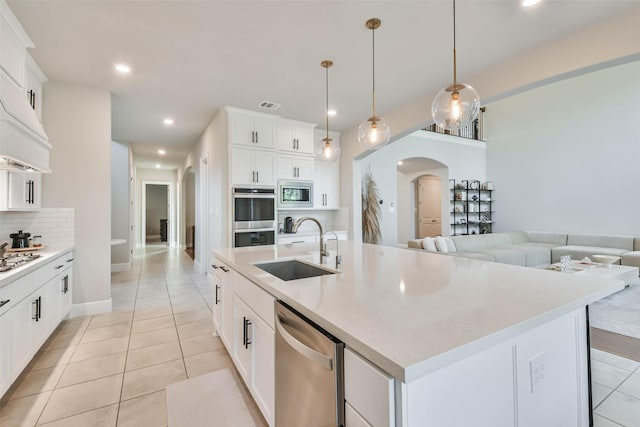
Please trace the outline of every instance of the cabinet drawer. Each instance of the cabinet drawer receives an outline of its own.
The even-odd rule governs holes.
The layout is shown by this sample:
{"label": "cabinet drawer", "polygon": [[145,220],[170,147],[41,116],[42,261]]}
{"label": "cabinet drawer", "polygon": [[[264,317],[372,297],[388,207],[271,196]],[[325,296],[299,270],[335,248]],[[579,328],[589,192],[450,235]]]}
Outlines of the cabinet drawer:
{"label": "cabinet drawer", "polygon": [[345,389],[345,399],[367,422],[377,427],[390,426],[395,424],[394,380],[349,349],[345,349],[344,355]]}
{"label": "cabinet drawer", "polygon": [[345,403],[345,427],[371,427],[371,425],[359,414],[353,408],[349,403]]}
{"label": "cabinet drawer", "polygon": [[274,316],[274,303],[275,299],[269,294],[247,279],[245,277],[234,271],[232,276],[234,293],[235,293],[257,314],[267,323],[271,329],[275,329]]}

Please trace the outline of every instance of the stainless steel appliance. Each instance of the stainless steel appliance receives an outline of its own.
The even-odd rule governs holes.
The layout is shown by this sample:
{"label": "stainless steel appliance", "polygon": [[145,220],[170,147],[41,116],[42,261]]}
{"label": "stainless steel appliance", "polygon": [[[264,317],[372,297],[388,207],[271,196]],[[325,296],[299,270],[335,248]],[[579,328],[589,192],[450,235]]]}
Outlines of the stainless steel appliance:
{"label": "stainless steel appliance", "polygon": [[343,363],[344,344],[281,301],[275,301],[276,342],[275,375],[276,392],[275,399],[275,424],[279,427],[296,427],[300,426],[313,427],[344,426],[344,386]]}
{"label": "stainless steel appliance", "polygon": [[275,237],[276,227],[275,190],[272,188],[256,188],[234,187],[233,192],[233,243],[234,247],[239,247],[265,245],[270,245],[275,243]]}
{"label": "stainless steel appliance", "polygon": [[17,252],[15,253],[5,253],[3,258],[0,258],[0,273],[8,271],[14,268],[20,267],[26,263],[34,260],[39,258],[41,255],[34,252]]}
{"label": "stainless steel appliance", "polygon": [[292,181],[278,180],[278,207],[283,208],[309,208],[313,207],[313,181]]}

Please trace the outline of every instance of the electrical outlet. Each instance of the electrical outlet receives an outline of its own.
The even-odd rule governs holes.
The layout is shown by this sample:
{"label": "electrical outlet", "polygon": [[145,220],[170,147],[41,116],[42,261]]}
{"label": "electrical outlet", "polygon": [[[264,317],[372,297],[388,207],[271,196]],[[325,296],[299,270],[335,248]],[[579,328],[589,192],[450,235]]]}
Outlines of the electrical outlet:
{"label": "electrical outlet", "polygon": [[534,394],[541,388],[545,380],[545,376],[546,374],[545,369],[546,359],[543,353],[539,353],[534,357],[530,360],[529,364],[530,370],[530,375],[531,393]]}

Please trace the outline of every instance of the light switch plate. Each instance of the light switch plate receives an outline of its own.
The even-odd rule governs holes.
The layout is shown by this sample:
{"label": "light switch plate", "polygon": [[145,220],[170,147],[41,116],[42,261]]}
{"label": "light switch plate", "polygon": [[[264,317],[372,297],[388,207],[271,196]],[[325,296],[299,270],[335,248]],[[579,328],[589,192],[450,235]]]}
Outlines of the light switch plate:
{"label": "light switch plate", "polygon": [[546,369],[546,358],[544,353],[540,353],[535,356],[529,361],[531,393],[534,394],[539,391],[545,381]]}

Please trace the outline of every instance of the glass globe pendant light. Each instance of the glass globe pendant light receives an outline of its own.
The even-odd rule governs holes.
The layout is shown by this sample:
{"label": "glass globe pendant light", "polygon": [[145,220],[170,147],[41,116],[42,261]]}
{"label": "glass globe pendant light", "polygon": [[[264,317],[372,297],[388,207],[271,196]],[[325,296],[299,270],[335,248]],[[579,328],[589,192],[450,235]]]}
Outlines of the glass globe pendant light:
{"label": "glass globe pendant light", "polygon": [[455,0],[453,0],[453,83],[440,91],[436,96],[432,104],[432,116],[437,126],[450,130],[456,130],[467,126],[478,116],[480,105],[480,98],[478,92],[471,86],[457,81],[456,37],[456,25]]}
{"label": "glass globe pendant light", "polygon": [[367,148],[372,148],[377,146],[386,144],[390,139],[390,129],[385,120],[376,115],[375,82],[375,30],[380,27],[381,23],[380,19],[376,18],[372,18],[365,22],[366,28],[372,30],[372,116],[360,124],[358,130],[358,139],[361,145]]}
{"label": "glass globe pendant light", "polygon": [[321,141],[323,142],[320,153],[320,160],[330,161],[335,160],[339,155],[339,150],[340,149],[330,143],[333,141],[329,136],[329,87],[328,72],[329,68],[333,66],[333,62],[330,60],[325,60],[321,62],[321,66],[325,69],[326,79],[325,83],[326,93],[326,109],[325,113],[326,117],[326,137]]}

